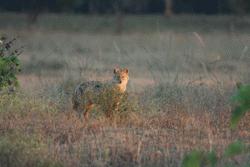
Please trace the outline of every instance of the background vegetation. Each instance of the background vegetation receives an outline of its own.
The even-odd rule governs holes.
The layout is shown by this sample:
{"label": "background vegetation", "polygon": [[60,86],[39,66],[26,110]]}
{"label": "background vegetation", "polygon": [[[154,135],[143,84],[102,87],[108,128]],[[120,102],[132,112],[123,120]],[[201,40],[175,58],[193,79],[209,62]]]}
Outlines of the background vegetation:
{"label": "background vegetation", "polygon": [[36,0],[24,0],[22,4],[17,0],[10,0],[8,1],[4,0],[0,0],[0,9],[3,11],[28,12],[36,10],[37,12],[40,11],[55,12],[59,13],[64,12],[89,13],[95,14],[100,13],[107,13],[105,14],[115,13],[117,9],[121,9],[127,13],[138,13],[142,14],[149,13],[159,13],[170,14],[165,10],[170,10],[174,13],[182,13],[205,14],[214,14],[237,13],[241,14],[250,12],[249,11],[250,4],[248,0],[104,0],[106,1],[98,0],[46,0],[42,1]]}
{"label": "background vegetation", "polygon": [[[0,166],[49,166],[53,167],[72,166],[183,166],[183,164],[201,166],[249,166],[250,162],[249,153],[249,144],[250,134],[248,92],[250,50],[249,30],[248,1],[208,1],[174,1],[169,15],[165,1],[126,1],[126,5],[118,1],[94,1],[32,1],[28,1],[22,5],[16,1],[10,5],[5,1],[1,1],[0,28],[0,35],[9,39],[16,38],[14,49],[24,45],[24,52],[18,57],[21,63],[22,70],[17,76],[20,85],[15,94],[1,93],[0,98]],[[75,86],[81,82],[89,80],[98,80],[103,81],[111,79],[113,68],[119,66],[128,68],[130,77],[128,88],[127,99],[120,107],[121,113],[112,120],[105,117],[100,107],[94,108],[89,122],[82,122],[72,110],[71,101],[72,92]],[[241,15],[187,15],[182,13],[204,13],[208,14],[227,13],[236,13]],[[239,81],[244,86],[238,91],[236,87]],[[150,15],[131,15],[137,13],[143,14],[150,13]],[[157,16],[152,13],[162,13]],[[139,7],[133,3],[140,3]],[[206,6],[206,11],[201,8]],[[19,13],[8,13],[14,11]],[[243,5],[237,9],[238,5]]]}

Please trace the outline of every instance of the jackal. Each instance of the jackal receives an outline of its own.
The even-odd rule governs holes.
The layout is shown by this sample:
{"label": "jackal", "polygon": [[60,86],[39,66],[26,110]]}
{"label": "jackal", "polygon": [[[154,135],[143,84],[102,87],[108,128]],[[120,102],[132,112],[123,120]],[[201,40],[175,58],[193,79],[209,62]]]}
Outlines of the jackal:
{"label": "jackal", "polygon": [[[85,119],[88,119],[89,113],[95,104],[100,105],[101,105],[103,110],[117,110],[117,107],[121,98],[125,92],[126,90],[127,84],[129,79],[128,70],[127,68],[123,69],[115,68],[114,71],[113,79],[110,81],[103,82],[97,81],[92,81],[84,82],[78,85],[75,89],[73,95],[72,101],[73,105],[73,108],[79,115],[81,118],[83,113]],[[111,113],[105,111],[107,115],[109,117],[108,113]]]}

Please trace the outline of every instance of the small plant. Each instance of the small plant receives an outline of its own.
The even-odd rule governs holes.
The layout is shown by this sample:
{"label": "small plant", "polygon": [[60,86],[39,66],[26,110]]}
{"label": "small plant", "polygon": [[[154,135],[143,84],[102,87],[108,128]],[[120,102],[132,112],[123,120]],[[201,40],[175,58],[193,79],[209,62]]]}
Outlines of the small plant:
{"label": "small plant", "polygon": [[[235,96],[233,96],[233,102],[237,102],[232,113],[230,122],[232,128],[235,128],[239,122],[241,118],[245,115],[246,112],[250,111],[250,85],[246,85],[238,84],[237,85],[238,90]],[[214,152],[211,155],[204,158],[204,152],[198,151],[193,151],[185,156],[182,162],[182,167],[198,167],[202,166],[203,162],[207,160],[210,164],[212,166],[216,166],[217,162],[216,154]],[[235,156],[249,153],[246,146],[243,142],[237,140],[237,141],[234,142],[230,144],[225,148],[223,158],[229,159]]]}
{"label": "small plant", "polygon": [[246,147],[244,143],[240,141],[238,141],[238,140],[228,145],[226,149],[225,148],[224,156],[229,158],[234,156],[239,155],[245,152],[246,151]]}
{"label": "small plant", "polygon": [[18,81],[16,77],[16,74],[21,71],[20,66],[20,62],[18,57],[21,53],[22,52],[22,48],[16,49],[13,48],[14,44],[14,43],[16,40],[15,38],[11,40],[6,39],[8,38],[2,37],[0,40],[0,91],[5,88],[9,89],[10,90],[14,90],[15,87],[18,86]]}
{"label": "small plant", "polygon": [[239,84],[237,85],[238,89],[238,90],[235,96],[233,96],[232,101],[236,103],[236,107],[234,109],[232,113],[231,120],[231,127],[234,128],[235,128],[240,120],[245,114],[246,112],[250,111],[250,85],[245,85]]}
{"label": "small plant", "polygon": [[189,154],[187,154],[184,158],[182,162],[182,167],[199,167],[203,165],[204,167],[204,165],[208,166],[213,167],[216,165],[217,161],[217,157],[214,151],[207,153],[200,151],[195,151],[197,150],[193,151]]}

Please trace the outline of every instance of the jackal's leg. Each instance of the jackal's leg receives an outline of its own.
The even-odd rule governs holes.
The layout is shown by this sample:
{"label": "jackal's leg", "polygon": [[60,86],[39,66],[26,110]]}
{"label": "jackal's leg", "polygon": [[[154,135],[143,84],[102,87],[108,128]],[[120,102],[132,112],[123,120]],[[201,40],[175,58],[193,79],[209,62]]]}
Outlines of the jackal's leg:
{"label": "jackal's leg", "polygon": [[79,119],[82,119],[83,107],[80,106],[82,105],[74,101],[73,102],[73,110],[75,110],[77,115],[78,115]]}
{"label": "jackal's leg", "polygon": [[85,121],[86,120],[88,120],[89,116],[89,112],[90,112],[94,105],[91,103],[92,104],[88,104],[85,109],[84,114]]}

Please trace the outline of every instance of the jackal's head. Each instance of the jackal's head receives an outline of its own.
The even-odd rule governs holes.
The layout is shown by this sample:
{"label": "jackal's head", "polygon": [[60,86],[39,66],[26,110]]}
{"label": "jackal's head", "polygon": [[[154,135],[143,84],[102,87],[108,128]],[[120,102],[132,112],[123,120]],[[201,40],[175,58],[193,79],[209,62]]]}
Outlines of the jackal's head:
{"label": "jackal's head", "polygon": [[128,82],[129,78],[129,73],[127,68],[122,69],[118,68],[115,68],[114,71],[113,82],[119,87],[122,92],[124,92],[126,90],[126,86]]}

